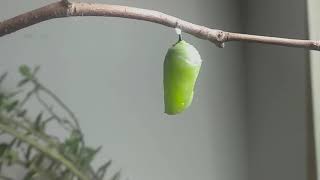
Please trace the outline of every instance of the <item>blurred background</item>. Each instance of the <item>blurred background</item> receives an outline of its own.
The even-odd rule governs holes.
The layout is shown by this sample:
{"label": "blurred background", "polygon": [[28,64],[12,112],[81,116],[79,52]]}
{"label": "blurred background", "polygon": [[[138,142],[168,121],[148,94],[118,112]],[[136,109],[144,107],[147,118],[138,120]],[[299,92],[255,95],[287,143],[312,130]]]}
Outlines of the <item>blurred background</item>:
{"label": "blurred background", "polygon": [[[169,116],[163,113],[162,63],[167,50],[178,39],[173,29],[146,22],[116,18],[88,17],[75,17],[47,21],[3,37],[0,41],[0,72],[10,71],[7,88],[12,88],[20,78],[16,73],[19,65],[24,64],[31,66],[40,65],[39,79],[63,99],[79,118],[88,143],[94,146],[103,145],[102,152],[96,162],[97,165],[111,158],[116,164],[113,168],[122,170],[125,177],[131,180],[184,180],[203,179],[226,180],[284,180],[307,180],[307,128],[310,123],[307,108],[309,94],[308,83],[308,70],[309,55],[307,50],[266,45],[235,43],[228,43],[225,49],[216,48],[212,43],[184,34],[184,38],[198,49],[204,61],[197,83],[193,104],[186,112],[176,116]],[[317,17],[315,9],[308,15],[307,6],[311,10],[317,2],[310,0],[309,4],[304,0],[178,0],[173,1],[139,0],[88,0],[83,2],[93,2],[117,4],[157,10],[197,24],[227,31],[305,39],[309,38],[308,27],[308,18]],[[56,1],[52,0],[34,0],[30,1],[2,0],[0,4],[0,21]],[[14,175],[18,179],[22,177],[23,171],[12,170]],[[31,103],[36,113],[40,107]],[[52,129],[56,134],[60,133],[58,129]],[[312,36],[319,39],[319,33]],[[315,53],[314,58],[319,54]]]}

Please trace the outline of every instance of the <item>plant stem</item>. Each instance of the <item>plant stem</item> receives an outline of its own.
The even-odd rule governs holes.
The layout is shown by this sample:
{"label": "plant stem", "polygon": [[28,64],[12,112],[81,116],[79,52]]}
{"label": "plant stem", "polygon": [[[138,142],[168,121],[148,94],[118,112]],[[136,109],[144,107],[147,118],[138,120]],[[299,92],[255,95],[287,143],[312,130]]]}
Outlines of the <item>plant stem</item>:
{"label": "plant stem", "polygon": [[41,90],[48,94],[51,97],[66,111],[73,120],[77,128],[80,130],[80,126],[79,121],[76,117],[75,115],[67,105],[56,95],[50,90],[44,86],[40,84],[38,85],[40,85],[39,90]]}
{"label": "plant stem", "polygon": [[0,175],[0,180],[14,180],[12,178],[4,176],[5,175]]}
{"label": "plant stem", "polygon": [[[69,161],[66,159],[54,149],[52,149],[45,147],[42,145],[41,145],[32,139],[29,138],[20,133],[13,128],[4,124],[0,123],[0,129],[5,132],[15,137],[21,141],[22,141],[32,146],[36,149],[45,154],[49,157],[56,161],[60,162],[62,164],[67,168],[75,175],[82,180],[89,180],[89,178],[84,174],[75,166]],[[4,118],[2,117],[0,117],[0,118]]]}

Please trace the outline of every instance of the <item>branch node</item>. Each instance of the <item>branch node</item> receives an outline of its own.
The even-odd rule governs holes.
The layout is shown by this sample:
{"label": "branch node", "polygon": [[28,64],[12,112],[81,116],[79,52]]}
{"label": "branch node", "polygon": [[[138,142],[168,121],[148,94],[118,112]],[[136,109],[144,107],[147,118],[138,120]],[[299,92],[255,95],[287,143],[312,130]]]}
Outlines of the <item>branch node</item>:
{"label": "branch node", "polygon": [[216,40],[219,42],[224,42],[225,40],[225,33],[222,31],[218,31]]}
{"label": "branch node", "polygon": [[68,16],[72,16],[73,14],[77,13],[77,10],[75,5],[73,4],[75,3],[70,3],[69,1],[69,4],[67,6],[67,14]]}
{"label": "branch node", "polygon": [[226,42],[228,38],[228,34],[226,32],[219,30],[213,30],[215,31],[209,30],[211,31],[206,31],[208,32],[207,35],[206,39],[207,39],[213,43],[218,47],[220,48],[224,48],[225,46],[225,42]]}
{"label": "branch node", "polygon": [[69,6],[73,3],[69,2],[69,0],[61,0],[61,2],[64,6],[69,7],[71,7]]}
{"label": "branch node", "polygon": [[175,27],[174,28],[182,29],[181,28],[181,26],[180,19],[177,18],[175,23]]}
{"label": "branch node", "polygon": [[223,48],[225,47],[225,43],[223,42],[226,42],[228,38],[228,33],[220,30],[218,30],[216,38],[216,43],[215,43],[219,48]]}

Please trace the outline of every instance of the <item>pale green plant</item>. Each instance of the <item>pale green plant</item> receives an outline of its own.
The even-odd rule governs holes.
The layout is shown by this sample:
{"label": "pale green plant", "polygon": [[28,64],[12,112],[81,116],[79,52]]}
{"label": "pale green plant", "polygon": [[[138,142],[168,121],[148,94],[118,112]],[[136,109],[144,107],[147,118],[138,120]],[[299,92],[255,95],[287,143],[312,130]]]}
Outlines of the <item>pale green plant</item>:
{"label": "pale green plant", "polygon": [[[65,105],[61,99],[39,81],[36,75],[40,68],[36,67],[32,69],[25,65],[19,67],[19,71],[22,76],[22,80],[18,82],[17,89],[12,92],[5,92],[0,90],[0,135],[12,137],[8,141],[0,143],[0,179],[11,180],[12,178],[4,176],[2,170],[5,165],[7,170],[7,168],[15,165],[22,166],[27,172],[24,177],[24,180],[34,180],[38,179],[55,180],[104,180],[106,173],[111,164],[111,160],[103,164],[96,171],[92,167],[92,162],[101,149],[100,147],[96,148],[92,148],[85,143],[84,136],[77,118],[73,112]],[[27,102],[34,98],[42,106],[44,111],[39,110],[39,113],[33,118],[28,112]],[[47,130],[54,123],[65,130],[68,135],[64,138],[59,138],[53,134],[50,134]],[[59,115],[41,95],[45,95],[51,98],[59,107],[63,109],[68,116],[68,118]],[[111,180],[120,180],[120,172],[116,172],[111,178]],[[6,78],[7,72],[0,77],[0,87]],[[24,93],[20,90],[30,89],[30,85],[32,85],[31,89]]]}

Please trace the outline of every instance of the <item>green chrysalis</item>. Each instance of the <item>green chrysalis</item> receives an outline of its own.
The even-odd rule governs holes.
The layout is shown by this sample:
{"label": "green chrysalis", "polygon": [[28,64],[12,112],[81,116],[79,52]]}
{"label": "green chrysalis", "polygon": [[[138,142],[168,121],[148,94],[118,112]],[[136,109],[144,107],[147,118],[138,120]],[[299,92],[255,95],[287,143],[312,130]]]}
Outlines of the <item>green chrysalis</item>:
{"label": "green chrysalis", "polygon": [[193,97],[193,92],[197,77],[199,73],[202,61],[198,51],[197,51],[195,47],[183,40],[180,40],[170,48],[167,53],[165,58],[164,65],[164,77],[163,81],[164,89],[164,95],[165,113],[171,115],[177,114],[182,112],[189,107],[192,101]]}

